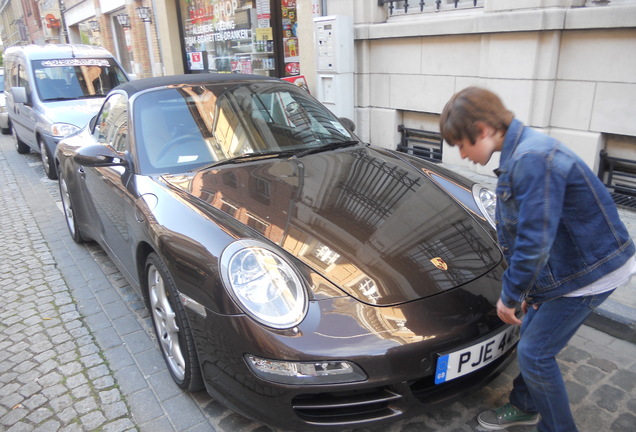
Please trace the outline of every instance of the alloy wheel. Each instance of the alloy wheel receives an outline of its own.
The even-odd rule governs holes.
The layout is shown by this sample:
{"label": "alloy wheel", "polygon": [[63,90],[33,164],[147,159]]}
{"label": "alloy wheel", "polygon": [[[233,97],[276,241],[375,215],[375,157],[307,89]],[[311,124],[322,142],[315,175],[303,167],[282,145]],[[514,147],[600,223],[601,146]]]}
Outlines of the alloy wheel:
{"label": "alloy wheel", "polygon": [[148,268],[148,281],[151,312],[153,316],[153,320],[162,350],[169,366],[177,379],[182,380],[185,378],[185,361],[180,343],[179,336],[180,330],[177,321],[176,314],[172,307],[165,283],[157,268],[151,264]]}
{"label": "alloy wheel", "polygon": [[69,230],[74,238],[76,234],[76,228],[73,210],[70,195],[67,184],[64,178],[60,176],[59,182],[61,194],[61,199],[65,216]]}

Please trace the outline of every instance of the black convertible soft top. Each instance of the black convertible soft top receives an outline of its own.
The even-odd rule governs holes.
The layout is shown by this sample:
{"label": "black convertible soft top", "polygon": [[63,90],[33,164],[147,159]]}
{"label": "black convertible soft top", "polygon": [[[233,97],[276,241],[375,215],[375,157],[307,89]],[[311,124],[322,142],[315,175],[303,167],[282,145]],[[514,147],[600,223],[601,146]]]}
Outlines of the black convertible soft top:
{"label": "black convertible soft top", "polygon": [[165,76],[156,77],[133,80],[115,87],[113,90],[123,90],[130,96],[138,92],[153,88],[169,86],[190,85],[197,85],[227,82],[267,81],[279,81],[279,79],[260,75],[241,74],[219,73],[204,73],[202,74],[188,74]]}

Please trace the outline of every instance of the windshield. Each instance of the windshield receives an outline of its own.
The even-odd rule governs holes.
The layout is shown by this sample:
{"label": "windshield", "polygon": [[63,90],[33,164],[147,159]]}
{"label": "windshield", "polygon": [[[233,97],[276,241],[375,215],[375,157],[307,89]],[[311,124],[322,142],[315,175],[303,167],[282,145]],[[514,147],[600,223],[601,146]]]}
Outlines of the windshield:
{"label": "windshield", "polygon": [[134,127],[141,168],[147,173],[179,173],[227,160],[247,161],[252,160],[244,155],[254,156],[257,160],[259,155],[289,157],[295,154],[304,154],[307,150],[321,147],[330,148],[357,140],[331,112],[302,89],[291,84],[275,81],[172,88],[141,94],[134,103]]}
{"label": "windshield", "polygon": [[124,73],[112,59],[103,58],[91,59],[75,59],[38,60],[32,62],[35,78],[35,82],[40,99],[44,101],[67,100],[96,97],[104,97],[111,89],[120,84],[128,81]]}

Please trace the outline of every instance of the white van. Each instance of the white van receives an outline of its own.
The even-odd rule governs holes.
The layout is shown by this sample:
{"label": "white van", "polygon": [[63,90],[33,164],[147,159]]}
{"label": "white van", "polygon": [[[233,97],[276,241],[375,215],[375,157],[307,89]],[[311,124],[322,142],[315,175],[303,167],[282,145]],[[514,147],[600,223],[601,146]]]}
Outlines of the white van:
{"label": "white van", "polygon": [[27,153],[32,149],[41,153],[42,160],[47,176],[52,179],[58,178],[52,155],[59,141],[84,126],[97,113],[107,93],[116,86],[129,80],[127,75],[113,56],[104,48],[85,45],[52,45],[34,45],[11,47],[5,50],[4,57],[6,108],[8,113],[9,127],[12,131],[18,153]]}

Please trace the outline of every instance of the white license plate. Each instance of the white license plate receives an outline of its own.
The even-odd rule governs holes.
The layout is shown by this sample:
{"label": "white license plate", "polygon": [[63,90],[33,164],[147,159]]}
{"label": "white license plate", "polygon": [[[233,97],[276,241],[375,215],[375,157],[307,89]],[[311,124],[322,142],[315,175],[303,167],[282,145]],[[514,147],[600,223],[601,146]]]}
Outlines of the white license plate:
{"label": "white license plate", "polygon": [[440,384],[465,375],[481,368],[487,365],[511,349],[519,337],[519,326],[509,326],[494,336],[468,347],[448,353],[440,354],[437,363],[435,378],[435,384]]}

